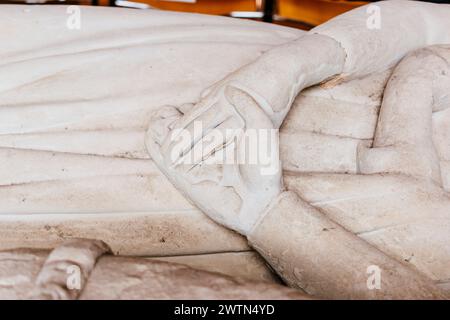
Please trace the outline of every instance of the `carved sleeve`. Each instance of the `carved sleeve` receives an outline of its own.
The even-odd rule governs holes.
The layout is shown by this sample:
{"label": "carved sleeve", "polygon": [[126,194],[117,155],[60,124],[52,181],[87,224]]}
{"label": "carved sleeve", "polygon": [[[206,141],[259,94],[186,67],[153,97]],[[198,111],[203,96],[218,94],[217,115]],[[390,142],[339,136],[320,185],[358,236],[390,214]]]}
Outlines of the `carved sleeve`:
{"label": "carved sleeve", "polygon": [[[251,244],[268,262],[284,280],[289,286],[300,288],[310,295],[330,298],[371,299],[430,299],[443,298],[444,296],[430,280],[411,267],[399,262],[380,251],[352,233],[332,221],[320,211],[306,203],[293,192],[284,192],[273,204],[266,214],[248,237]],[[377,284],[377,275],[381,283]]]}

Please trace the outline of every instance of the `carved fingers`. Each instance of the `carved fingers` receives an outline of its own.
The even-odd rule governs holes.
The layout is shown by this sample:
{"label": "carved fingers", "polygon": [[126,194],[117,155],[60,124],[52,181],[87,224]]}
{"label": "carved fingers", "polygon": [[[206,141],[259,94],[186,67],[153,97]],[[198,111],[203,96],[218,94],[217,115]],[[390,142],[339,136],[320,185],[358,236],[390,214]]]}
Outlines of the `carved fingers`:
{"label": "carved fingers", "polygon": [[179,108],[168,106],[164,107],[153,115],[147,136],[147,148],[155,162],[177,188],[214,220],[244,234],[249,230],[267,205],[281,191],[281,172],[279,160],[278,131],[273,128],[273,124],[264,111],[252,97],[244,91],[231,84],[212,89],[214,90],[190,110],[184,113]]}

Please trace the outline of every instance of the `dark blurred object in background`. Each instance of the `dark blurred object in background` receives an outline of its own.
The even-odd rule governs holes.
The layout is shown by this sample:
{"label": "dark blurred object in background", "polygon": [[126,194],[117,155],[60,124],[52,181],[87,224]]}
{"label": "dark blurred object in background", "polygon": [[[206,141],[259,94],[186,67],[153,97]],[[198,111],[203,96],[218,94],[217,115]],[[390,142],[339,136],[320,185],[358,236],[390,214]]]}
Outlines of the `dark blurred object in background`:
{"label": "dark blurred object in background", "polygon": [[98,4],[98,0],[0,0],[0,4],[26,4],[30,5],[47,4],[71,5],[96,5]]}
{"label": "dark blurred object in background", "polygon": [[[253,19],[268,22],[274,22],[278,24],[286,25],[303,29],[309,29],[345,12],[374,1],[370,0],[130,0],[132,1],[124,0],[0,0],[0,4],[46,4],[87,5],[114,6],[142,9],[157,9],[175,11],[200,13],[218,15],[224,15],[239,18]],[[450,0],[424,0],[424,2],[445,3],[450,3]]]}

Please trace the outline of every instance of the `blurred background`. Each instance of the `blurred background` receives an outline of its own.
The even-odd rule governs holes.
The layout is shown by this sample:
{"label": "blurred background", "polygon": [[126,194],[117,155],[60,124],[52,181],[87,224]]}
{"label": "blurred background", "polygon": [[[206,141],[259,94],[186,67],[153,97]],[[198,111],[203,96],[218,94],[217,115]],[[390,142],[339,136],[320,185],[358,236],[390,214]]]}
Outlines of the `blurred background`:
{"label": "blurred background", "polygon": [[[333,17],[347,11],[370,2],[371,1],[333,0],[135,0],[131,1],[121,0],[0,0],[0,4],[29,4],[33,5],[44,4],[71,4],[126,7],[140,9],[156,9],[229,16],[239,18],[252,19],[286,25],[303,29],[309,29],[328,20]],[[434,0],[427,2],[450,3],[450,0]]]}

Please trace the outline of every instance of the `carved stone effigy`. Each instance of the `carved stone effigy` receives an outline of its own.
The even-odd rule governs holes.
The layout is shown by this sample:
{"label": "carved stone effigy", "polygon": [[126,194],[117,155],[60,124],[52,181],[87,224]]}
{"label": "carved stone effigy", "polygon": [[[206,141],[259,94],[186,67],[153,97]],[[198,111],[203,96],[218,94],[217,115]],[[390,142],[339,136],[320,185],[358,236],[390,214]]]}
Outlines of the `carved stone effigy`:
{"label": "carved stone effigy", "polygon": [[[248,265],[258,266],[257,277],[271,278],[258,260],[245,258],[253,254],[241,232],[288,284],[318,298],[443,298],[449,293],[450,265],[450,107],[450,63],[449,6],[393,1],[380,3],[385,25],[375,33],[361,32],[366,18],[364,7],[341,16],[307,33],[289,28],[223,18],[152,11],[136,11],[83,8],[82,28],[77,31],[65,29],[65,7],[5,7],[0,10],[1,20],[12,30],[16,24],[33,36],[26,42],[1,32],[0,40],[12,44],[1,49],[0,98],[0,185],[0,249],[54,248],[69,238],[101,239],[115,255],[161,256],[237,252]],[[165,126],[187,123],[203,112],[209,103],[217,109],[213,116],[227,111],[228,103],[240,111],[248,127],[280,127],[280,149],[284,186],[261,178],[256,185],[268,187],[260,190],[242,188],[244,180],[231,179],[226,171],[220,175],[228,184],[208,184],[208,194],[200,182],[192,183],[185,171],[173,169],[164,157]],[[30,266],[34,274],[23,281],[27,289],[34,280],[40,289],[36,295],[59,292],[44,279],[59,279],[50,268]],[[366,285],[367,266],[376,265],[382,270],[382,290],[369,290]],[[102,267],[102,258],[117,261],[117,274],[142,258],[101,257],[96,268]],[[97,281],[87,280],[85,298],[103,297]],[[412,32],[391,32],[399,19]],[[138,297],[126,290],[106,298]],[[239,189],[237,198],[232,191],[220,193],[224,186]],[[151,298],[162,296],[140,289],[135,290]],[[88,264],[89,279],[99,273]],[[200,170],[194,176],[213,181]],[[179,282],[188,287],[188,275]],[[279,298],[287,298],[291,293],[279,293]],[[159,265],[148,265],[149,274]]]}

